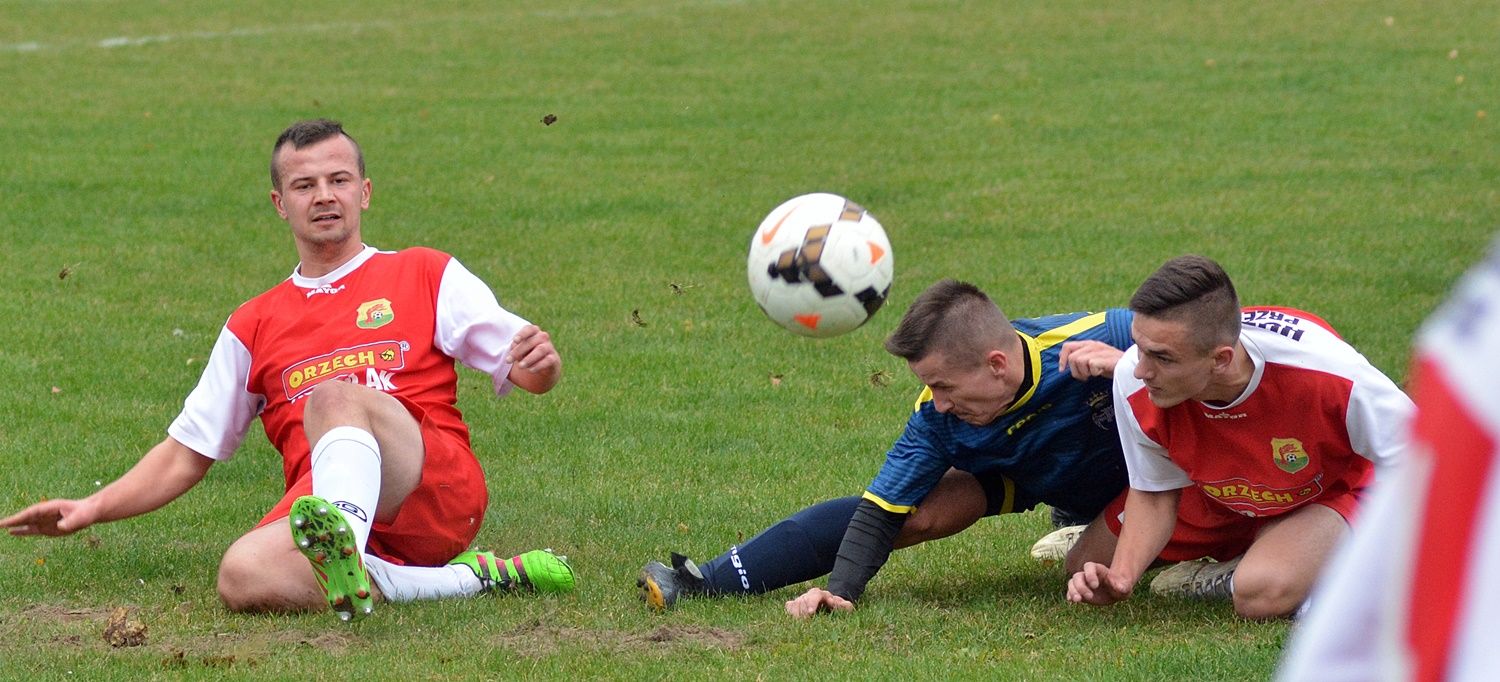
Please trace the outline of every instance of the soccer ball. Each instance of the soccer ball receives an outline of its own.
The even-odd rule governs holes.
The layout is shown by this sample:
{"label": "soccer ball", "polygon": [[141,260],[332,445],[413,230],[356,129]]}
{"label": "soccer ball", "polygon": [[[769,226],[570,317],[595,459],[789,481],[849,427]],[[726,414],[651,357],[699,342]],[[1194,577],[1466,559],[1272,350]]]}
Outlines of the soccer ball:
{"label": "soccer ball", "polygon": [[893,258],[890,243],[880,223],[865,209],[843,197],[823,192],[794,197],[775,208],[760,224],[751,239],[747,263],[748,282],[754,298],[766,315],[789,331],[806,336],[825,338],[847,333],[865,323],[886,301],[893,278]]}

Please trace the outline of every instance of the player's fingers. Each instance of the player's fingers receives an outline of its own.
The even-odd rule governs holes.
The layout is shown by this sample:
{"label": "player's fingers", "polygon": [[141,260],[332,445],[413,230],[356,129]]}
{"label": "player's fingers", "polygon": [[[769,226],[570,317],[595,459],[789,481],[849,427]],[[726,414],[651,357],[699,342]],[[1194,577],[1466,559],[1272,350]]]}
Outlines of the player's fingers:
{"label": "player's fingers", "polygon": [[515,364],[519,367],[533,371],[541,371],[558,362],[556,352],[549,342],[532,348],[523,354],[518,352]]}
{"label": "player's fingers", "polygon": [[546,334],[534,325],[526,325],[514,335],[507,351],[506,360],[514,364],[539,344],[547,339]]}
{"label": "player's fingers", "polygon": [[1092,600],[1094,592],[1085,585],[1084,574],[1081,572],[1074,575],[1073,579],[1069,582],[1069,599],[1077,603],[1084,603]]}
{"label": "player's fingers", "polygon": [[23,525],[32,525],[39,519],[45,517],[51,509],[56,506],[54,502],[43,502],[31,506],[3,519],[0,519],[0,527],[11,527]]}

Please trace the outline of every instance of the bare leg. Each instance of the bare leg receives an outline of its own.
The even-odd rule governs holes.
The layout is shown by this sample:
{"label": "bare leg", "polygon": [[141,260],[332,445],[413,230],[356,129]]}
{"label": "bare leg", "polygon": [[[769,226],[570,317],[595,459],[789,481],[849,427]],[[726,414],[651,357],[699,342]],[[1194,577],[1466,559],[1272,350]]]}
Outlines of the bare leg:
{"label": "bare leg", "polygon": [[1313,584],[1338,542],[1349,530],[1348,524],[1338,512],[1319,504],[1313,504],[1267,523],[1242,559],[1234,574],[1234,601],[1236,612],[1243,617],[1253,619],[1275,618],[1293,613],[1308,596]]}
{"label": "bare leg", "polygon": [[905,523],[895,540],[894,548],[898,549],[929,541],[951,536],[971,526],[983,516],[987,505],[987,499],[982,487],[972,474],[950,468],[930,493],[925,497]]}
{"label": "bare leg", "polygon": [[[335,427],[349,426],[371,433],[379,448],[379,472],[370,474],[371,485],[378,486],[378,499],[373,516],[377,522],[394,520],[403,501],[420,482],[424,453],[419,425],[396,399],[378,391],[343,381],[332,381],[319,386],[306,400],[304,426],[310,446]],[[221,563],[218,579],[219,598],[233,611],[280,611],[313,609],[327,606],[310,566],[293,544],[287,523],[274,523],[250,531],[230,546]]]}

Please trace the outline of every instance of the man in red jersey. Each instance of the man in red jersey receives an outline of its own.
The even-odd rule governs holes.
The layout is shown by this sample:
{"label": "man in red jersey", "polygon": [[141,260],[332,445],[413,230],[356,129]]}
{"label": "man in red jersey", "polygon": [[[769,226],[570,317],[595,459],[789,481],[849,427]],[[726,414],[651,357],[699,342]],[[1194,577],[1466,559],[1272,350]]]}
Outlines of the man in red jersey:
{"label": "man in red jersey", "polygon": [[284,460],[285,497],[250,531],[231,544],[220,565],[217,590],[231,611],[305,610],[327,603],[345,621],[367,615],[378,593],[391,601],[471,595],[497,588],[571,589],[572,571],[563,559],[538,550],[500,561],[490,552],[467,551],[487,507],[487,487],[456,404],[456,360],[490,375],[498,395],[516,386],[538,395],[551,389],[561,377],[561,360],[547,333],[501,307],[488,287],[449,255],[423,247],[388,253],[363,244],[360,215],[369,205],[372,189],[358,144],[335,121],[315,120],[296,123],[280,135],[272,151],[270,200],[290,229],[301,261],[288,279],[235,310],[220,333],[203,375],[164,439],[119,479],[84,499],[41,502],[0,521],[14,535],[66,535],[97,523],[144,514],[172,501],[202,480],[212,462],[230,459],[256,416]]}
{"label": "man in red jersey", "polygon": [[1500,679],[1500,658],[1493,649],[1500,623],[1500,587],[1488,572],[1500,559],[1500,431],[1500,360],[1493,351],[1500,346],[1500,241],[1485,260],[1466,275],[1449,301],[1430,318],[1418,337],[1412,372],[1413,394],[1417,407],[1412,430],[1415,448],[1400,474],[1379,482],[1365,516],[1314,591],[1310,611],[1294,631],[1278,678],[1284,680],[1488,680]]}
{"label": "man in red jersey", "polygon": [[[1316,317],[1294,310],[1241,309],[1233,284],[1216,262],[1196,255],[1168,261],[1142,284],[1131,300],[1133,347],[1124,354],[1114,373],[1115,406],[1130,482],[1121,517],[1106,510],[1107,533],[1091,528],[1079,542],[1094,558],[1069,580],[1068,600],[1104,605],[1128,598],[1138,580],[1156,559],[1186,562],[1162,572],[1151,585],[1155,592],[1232,599],[1237,613],[1246,618],[1271,618],[1296,612],[1336,543],[1342,538],[1378,463],[1383,468],[1404,457],[1411,401],[1400,389]],[[1210,556],[1216,563],[1190,561]]]}

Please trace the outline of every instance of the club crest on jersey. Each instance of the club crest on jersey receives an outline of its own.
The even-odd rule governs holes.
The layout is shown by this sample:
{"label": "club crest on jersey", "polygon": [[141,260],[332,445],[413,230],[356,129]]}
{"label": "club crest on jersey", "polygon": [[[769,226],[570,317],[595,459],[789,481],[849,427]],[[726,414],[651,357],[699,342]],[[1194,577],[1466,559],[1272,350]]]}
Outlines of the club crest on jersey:
{"label": "club crest on jersey", "polygon": [[1293,438],[1271,438],[1271,445],[1273,461],[1279,469],[1287,473],[1295,473],[1305,468],[1309,461],[1309,457],[1300,440]]}
{"label": "club crest on jersey", "polygon": [[356,312],[356,326],[362,329],[377,329],[386,325],[394,320],[394,312],[389,299],[381,298],[361,303]]}

